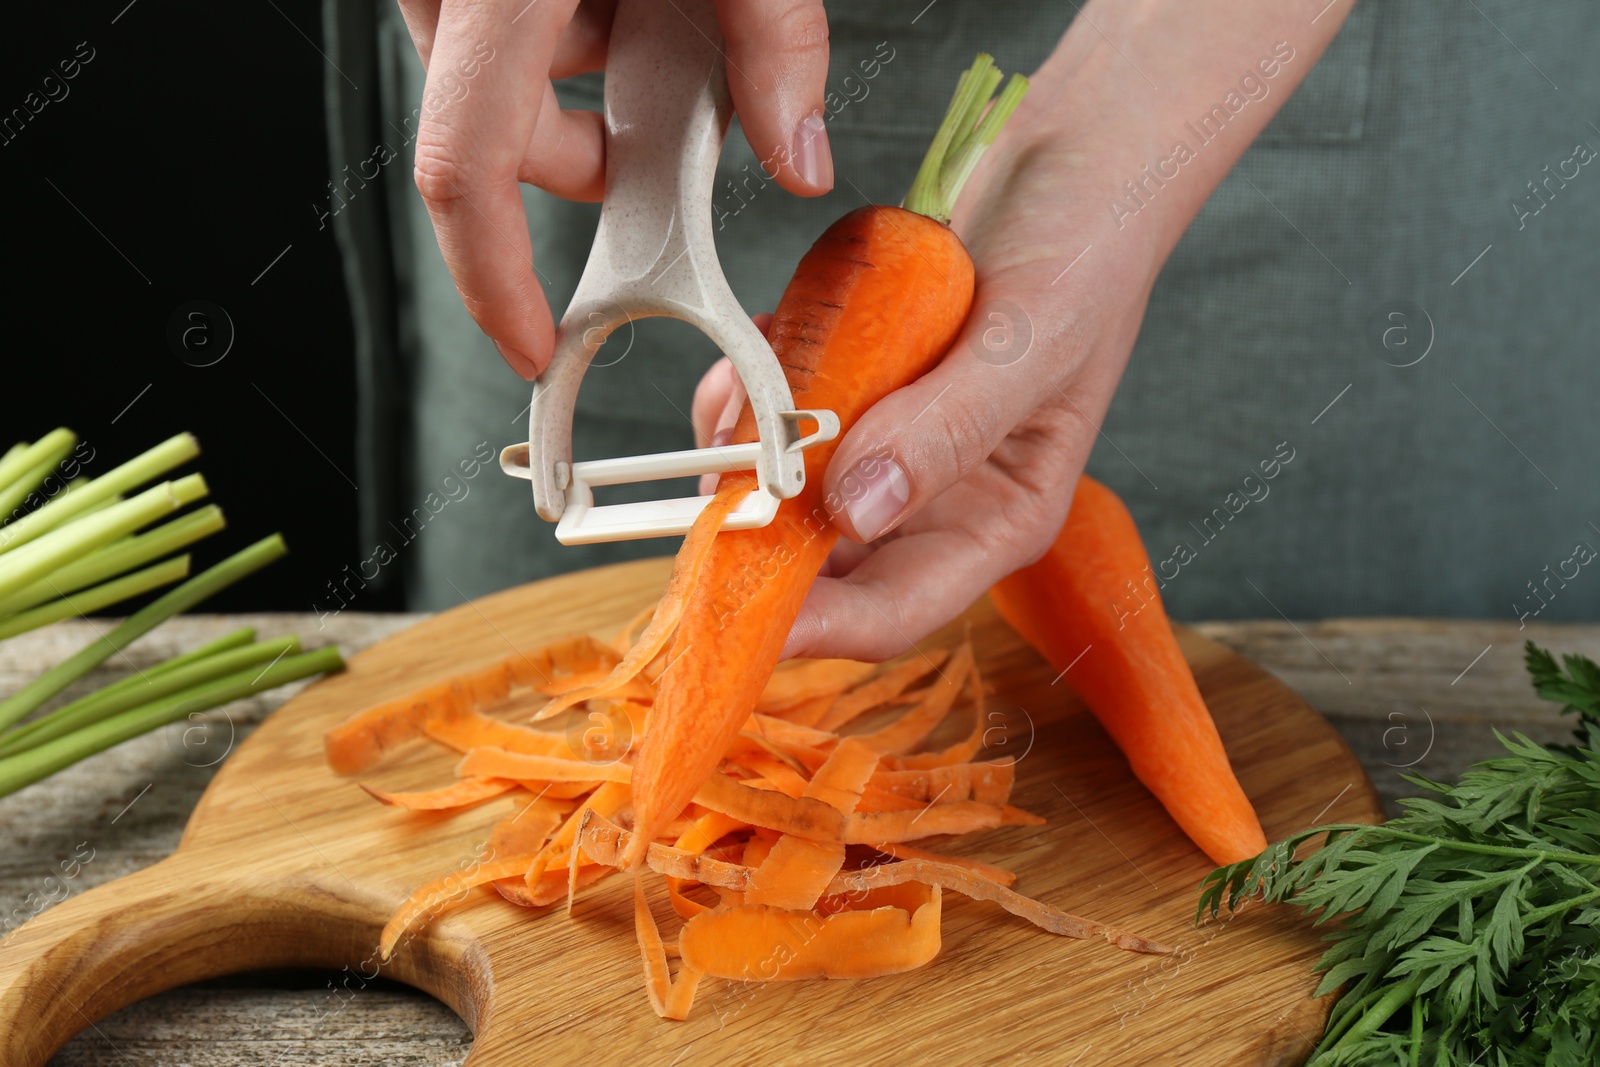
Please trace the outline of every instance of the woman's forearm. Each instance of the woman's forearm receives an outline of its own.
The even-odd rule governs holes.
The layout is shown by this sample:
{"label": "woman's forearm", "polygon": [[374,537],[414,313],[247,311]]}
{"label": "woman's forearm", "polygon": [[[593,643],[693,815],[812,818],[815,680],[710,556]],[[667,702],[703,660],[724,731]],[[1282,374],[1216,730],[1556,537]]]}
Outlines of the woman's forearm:
{"label": "woman's forearm", "polygon": [[1075,213],[1080,224],[1098,216],[1146,260],[1153,277],[1209,195],[1316,63],[1353,6],[1353,0],[1239,0],[1229,3],[1182,0],[1088,0],[1053,53],[1035,75],[1029,96],[1011,126],[1015,151],[1054,156],[1052,168],[1091,214]]}

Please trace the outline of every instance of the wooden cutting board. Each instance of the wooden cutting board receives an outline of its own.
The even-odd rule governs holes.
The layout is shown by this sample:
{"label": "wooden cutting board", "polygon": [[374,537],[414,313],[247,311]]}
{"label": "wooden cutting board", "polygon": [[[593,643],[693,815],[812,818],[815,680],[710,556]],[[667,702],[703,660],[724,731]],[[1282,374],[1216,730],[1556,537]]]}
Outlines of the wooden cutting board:
{"label": "wooden cutting board", "polygon": [[[867,981],[811,981],[747,987],[706,979],[689,1022],[660,1022],[645,1000],[627,887],[617,878],[582,896],[575,914],[521,910],[485,889],[403,950],[381,973],[438,995],[475,1029],[472,1067],[577,1060],[681,1065],[747,1063],[998,1063],[1260,1065],[1298,1062],[1319,1034],[1329,1003],[1310,999],[1320,938],[1291,910],[1254,905],[1225,922],[1194,928],[1195,886],[1211,866],[1132,776],[1107,736],[984,601],[965,615],[995,699],[989,711],[991,753],[1020,758],[1014,802],[1048,818],[1047,827],[1014,827],[951,840],[946,850],[1013,866],[1020,890],[1059,907],[1178,947],[1176,956],[1156,958],[1048,935],[994,907],[946,893],[942,952],[926,969]],[[311,686],[275,712],[218,771],[171,858],[54,906],[0,945],[0,1063],[38,1066],[72,1035],[125,1004],[186,982],[241,970],[290,966],[346,968],[341,986],[355,991],[375,975],[378,930],[414,886],[468,862],[511,801],[502,799],[461,814],[420,815],[383,807],[323,764],[321,732],[362,707],[575,631],[610,632],[660,594],[669,564],[655,559],[550,579],[459,606],[352,657],[348,671]],[[1278,681],[1217,644],[1184,630],[1180,638],[1241,778],[1272,839],[1317,821],[1376,821],[1381,807],[1358,762],[1330,726]],[[454,756],[423,740],[405,746],[365,780],[387,789],[428,788],[449,782]],[[350,997],[330,990],[329,1010],[342,1010]]]}

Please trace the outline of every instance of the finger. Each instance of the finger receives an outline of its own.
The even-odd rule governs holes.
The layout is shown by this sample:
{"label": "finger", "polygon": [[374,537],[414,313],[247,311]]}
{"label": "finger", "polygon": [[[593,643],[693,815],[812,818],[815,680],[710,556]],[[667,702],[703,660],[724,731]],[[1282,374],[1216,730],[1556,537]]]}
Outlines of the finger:
{"label": "finger", "polygon": [[[730,390],[715,421],[708,443],[710,447],[719,448],[730,443],[734,435],[734,429],[743,411],[747,405],[748,397],[742,382],[735,373],[732,377]],[[716,473],[708,473],[701,476],[700,489],[702,495],[714,493],[721,475]]]}
{"label": "finger", "polygon": [[1031,448],[1023,472],[990,465],[981,475],[952,489],[916,518],[916,531],[879,542],[869,550],[854,546],[864,556],[844,576],[821,578],[813,585],[785,645],[783,656],[838,657],[877,661],[895,656],[960,614],[997,581],[1040,556],[1060,530],[1083,457],[1068,448]]}
{"label": "finger", "polygon": [[724,357],[712,364],[696,387],[691,408],[691,417],[694,429],[695,447],[700,448],[708,447],[721,415],[732,393],[737,377],[730,360]]}
{"label": "finger", "polygon": [[439,17],[441,4],[440,0],[398,0],[402,17],[425,70],[428,66]]}
{"label": "finger", "polygon": [[1024,302],[1043,307],[1043,298],[1017,295],[1017,302],[984,299],[981,293],[976,312],[944,360],[923,378],[876,403],[850,430],[830,463],[824,486],[835,523],[849,539],[865,543],[888,533],[984,462],[1012,429],[1041,404],[1077,405],[1090,441],[1122,368],[1119,359],[1109,378],[1100,367],[1093,386],[1077,381],[1070,389],[1061,383],[1084,367],[1082,346],[1068,324],[1035,337],[1039,325],[1018,306]]}
{"label": "finger", "polygon": [[[708,447],[715,431],[722,427],[727,407],[736,399],[741,405],[745,398],[745,393],[730,360],[724,357],[712,364],[696,387],[691,409],[691,416],[697,448]],[[753,324],[766,337],[773,318],[772,313],[764,312],[751,316]]]}
{"label": "finger", "polygon": [[[697,448],[725,445],[731,440],[733,428],[748,398],[741,381],[729,360],[724,357],[712,366],[697,387],[692,412]],[[773,317],[773,313],[763,312],[752,316],[752,322],[765,338],[768,334]],[[701,476],[698,490],[701,495],[714,494],[720,475],[706,474]]]}
{"label": "finger", "polygon": [[605,147],[604,116],[599,112],[580,110],[562,111],[551,83],[545,81],[537,122],[517,175],[519,181],[535,185],[563,199],[596,203],[603,197]]}
{"label": "finger", "polygon": [[[548,362],[553,344],[553,322],[547,302],[532,269],[531,246],[517,176],[541,118],[550,112],[544,97],[554,97],[546,78],[557,32],[571,16],[573,0],[546,0],[517,14],[507,5],[473,3],[469,0],[445,0],[432,48],[416,144],[415,181],[435,226],[442,254],[469,312],[517,373],[533,378]],[[593,163],[577,159],[577,170]],[[542,94],[530,102],[530,91]]]}
{"label": "finger", "polygon": [[822,111],[829,56],[827,18],[821,0],[717,0],[717,13],[726,43],[727,78],[734,105],[746,135],[765,171],[787,190],[803,196],[820,195],[833,187],[833,164]]}
{"label": "finger", "polygon": [[864,545],[845,539],[839,539],[824,562],[820,575],[837,578],[849,575],[878,548],[881,544],[870,544]]}
{"label": "finger", "polygon": [[891,541],[877,549],[845,577],[819,577],[809,592],[784,648],[782,657],[846,658],[878,662],[897,656],[962,612],[1008,571],[990,564],[987,549],[981,543],[952,531],[938,531]]}
{"label": "finger", "polygon": [[550,71],[550,78],[559,79],[603,69],[616,0],[582,0],[572,18],[561,31],[554,54]]}

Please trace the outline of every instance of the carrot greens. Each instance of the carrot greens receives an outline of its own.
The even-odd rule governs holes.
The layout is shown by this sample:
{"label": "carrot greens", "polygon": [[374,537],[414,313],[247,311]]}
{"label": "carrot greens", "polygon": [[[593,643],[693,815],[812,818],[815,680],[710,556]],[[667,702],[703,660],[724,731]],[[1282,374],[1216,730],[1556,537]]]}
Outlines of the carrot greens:
{"label": "carrot greens", "polygon": [[[1342,990],[1309,1066],[1352,1064],[1588,1064],[1600,1062],[1600,666],[1584,656],[1555,657],[1528,641],[1525,661],[1539,696],[1579,715],[1576,745],[1540,745],[1523,736],[1499,737],[1508,755],[1475,766],[1454,785],[1406,776],[1429,795],[1401,800],[1405,813],[1382,826],[1328,825],[1307,830],[1275,843],[1257,857],[1212,871],[1201,886],[1200,917],[1255,897],[1293,904],[1332,927],[1318,995]],[[1321,848],[1302,854],[1319,837]]]}

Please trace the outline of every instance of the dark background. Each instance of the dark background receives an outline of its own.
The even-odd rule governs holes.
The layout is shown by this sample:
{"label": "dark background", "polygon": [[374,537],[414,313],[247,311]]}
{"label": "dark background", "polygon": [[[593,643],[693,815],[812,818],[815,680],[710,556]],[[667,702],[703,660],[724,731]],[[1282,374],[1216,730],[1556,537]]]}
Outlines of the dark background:
{"label": "dark background", "polygon": [[[318,0],[254,0],[240,5],[148,0],[94,2],[16,8],[0,41],[0,117],[9,116],[52,75],[67,88],[0,146],[0,201],[6,205],[5,351],[0,449],[66,424],[96,450],[88,473],[99,474],[179,431],[194,432],[205,451],[197,464],[228,517],[228,529],[194,546],[196,571],[276,529],[286,535],[291,555],[209,602],[206,610],[306,610],[326,581],[356,557],[353,439],[354,368],[348,304],[332,227],[319,230],[315,204],[326,198],[327,158]],[[399,607],[400,589],[363,593],[364,610]],[[57,64],[91,50],[93,57],[67,82]],[[188,349],[168,339],[174,320],[192,328]],[[193,300],[221,308],[187,319]]]}

